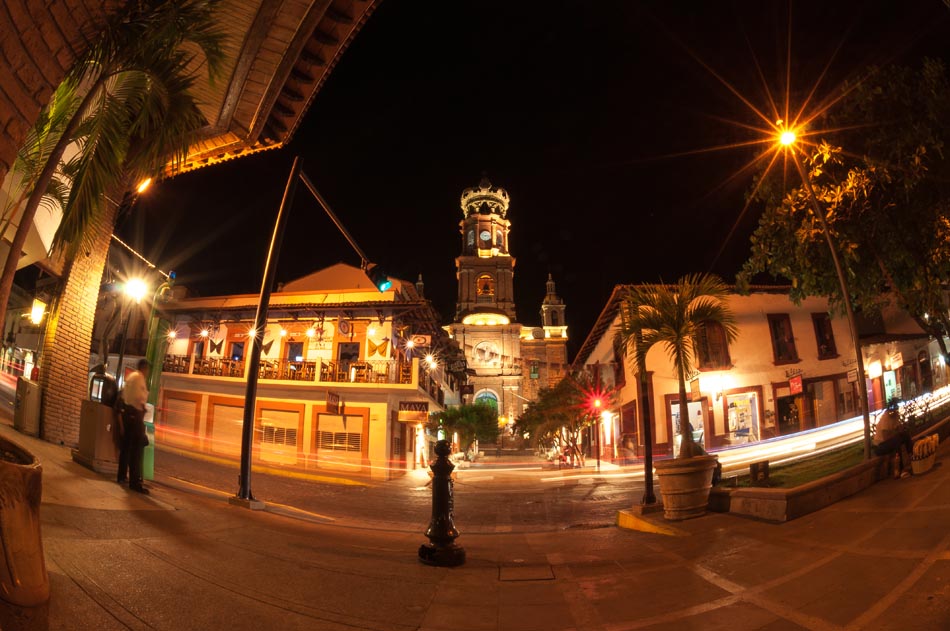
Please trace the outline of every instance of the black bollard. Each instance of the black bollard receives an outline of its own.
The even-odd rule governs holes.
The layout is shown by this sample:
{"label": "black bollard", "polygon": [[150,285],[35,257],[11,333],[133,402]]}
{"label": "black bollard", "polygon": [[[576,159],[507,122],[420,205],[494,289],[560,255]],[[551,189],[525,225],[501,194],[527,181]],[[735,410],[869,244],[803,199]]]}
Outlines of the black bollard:
{"label": "black bollard", "polygon": [[453,542],[460,535],[453,521],[453,494],[451,474],[455,467],[448,459],[451,449],[447,440],[439,440],[435,446],[436,460],[430,466],[432,473],[432,517],[425,534],[431,543],[420,546],[418,554],[421,562],[429,565],[449,567],[461,565],[465,562],[465,550]]}

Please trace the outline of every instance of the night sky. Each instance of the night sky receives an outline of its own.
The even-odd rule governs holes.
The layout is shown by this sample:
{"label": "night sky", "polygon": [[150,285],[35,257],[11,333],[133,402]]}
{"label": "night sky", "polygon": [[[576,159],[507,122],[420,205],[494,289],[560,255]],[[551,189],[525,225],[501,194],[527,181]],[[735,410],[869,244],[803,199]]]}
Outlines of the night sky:
{"label": "night sky", "polygon": [[[274,219],[294,156],[368,256],[396,277],[414,281],[422,273],[427,295],[448,323],[454,313],[456,291],[454,258],[461,252],[459,196],[464,188],[475,186],[483,173],[510,193],[511,251],[516,258],[515,283],[519,322],[536,325],[548,272],[567,306],[572,358],[617,283],[672,281],[684,273],[714,271],[730,283],[748,254],[748,238],[757,220],[757,208],[742,212],[752,173],[734,174],[761,149],[697,150],[750,141],[756,135],[742,125],[763,126],[757,115],[715,76],[714,72],[770,117],[762,76],[776,101],[784,99],[788,33],[791,37],[791,100],[800,104],[827,66],[813,103],[832,96],[842,80],[859,76],[868,64],[898,62],[916,65],[924,54],[950,60],[950,8],[940,0],[797,2],[689,2],[683,1],[383,0],[340,60],[288,147],[182,175],[153,187],[118,230],[163,270],[176,269],[180,283],[204,295],[258,292]],[[302,185],[293,207],[277,270],[278,281],[288,281],[342,260],[358,266],[359,258]]]}

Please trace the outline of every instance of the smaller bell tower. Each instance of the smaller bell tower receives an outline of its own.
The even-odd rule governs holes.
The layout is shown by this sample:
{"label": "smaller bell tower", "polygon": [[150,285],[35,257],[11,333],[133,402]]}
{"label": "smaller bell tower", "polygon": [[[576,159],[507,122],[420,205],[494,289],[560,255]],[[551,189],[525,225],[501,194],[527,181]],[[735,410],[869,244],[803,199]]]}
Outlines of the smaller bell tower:
{"label": "smaller bell tower", "polygon": [[546,294],[543,300],[541,308],[542,327],[546,330],[555,329],[559,332],[566,326],[565,313],[565,306],[561,298],[557,295],[554,280],[549,272],[546,284]]}

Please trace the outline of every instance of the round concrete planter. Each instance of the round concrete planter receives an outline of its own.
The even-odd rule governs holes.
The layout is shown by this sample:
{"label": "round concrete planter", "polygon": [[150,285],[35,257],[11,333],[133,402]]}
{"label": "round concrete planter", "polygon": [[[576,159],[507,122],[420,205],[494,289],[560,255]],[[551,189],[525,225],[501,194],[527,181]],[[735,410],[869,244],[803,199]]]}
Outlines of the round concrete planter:
{"label": "round concrete planter", "polygon": [[677,521],[702,516],[707,510],[713,474],[719,458],[707,455],[688,458],[678,458],[656,461],[655,466],[662,498],[665,519]]}
{"label": "round concrete planter", "polygon": [[49,598],[49,582],[42,546],[39,511],[41,499],[42,469],[37,458],[21,446],[0,437],[0,599],[15,605],[30,607],[45,603]]}

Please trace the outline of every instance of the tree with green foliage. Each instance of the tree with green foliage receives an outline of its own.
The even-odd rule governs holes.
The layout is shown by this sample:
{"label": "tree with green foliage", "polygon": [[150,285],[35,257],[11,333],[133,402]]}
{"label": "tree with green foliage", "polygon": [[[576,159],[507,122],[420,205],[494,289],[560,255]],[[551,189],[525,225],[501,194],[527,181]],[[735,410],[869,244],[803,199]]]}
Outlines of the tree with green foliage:
{"label": "tree with green foliage", "polygon": [[207,123],[191,91],[203,64],[210,79],[216,76],[224,62],[223,35],[215,12],[220,0],[138,0],[122,4],[91,34],[28,139],[29,177],[24,179],[29,191],[0,279],[0,322],[3,320],[19,258],[36,213],[44,197],[48,197],[68,146],[79,148],[66,175],[69,191],[64,203],[62,220],[53,238],[52,251],[65,254],[68,260],[89,243],[89,228],[103,211],[107,195],[126,190],[130,182],[159,174],[167,164],[182,161],[197,131]]}
{"label": "tree with green foliage", "polygon": [[[645,284],[626,287],[620,306],[621,321],[616,333],[616,339],[626,353],[632,354],[637,366],[646,367],[647,353],[656,346],[663,348],[672,363],[678,383],[679,418],[684,421],[688,419],[687,379],[694,371],[695,348],[694,342],[708,324],[715,323],[722,327],[728,344],[733,343],[738,333],[734,315],[725,299],[730,291],[717,275],[695,274],[682,277],[674,285],[658,284]],[[680,422],[681,447],[677,457],[686,458],[705,454],[703,448],[694,442],[689,422]]]}
{"label": "tree with green foliage", "polygon": [[495,442],[499,432],[497,411],[492,405],[476,403],[449,407],[443,411],[431,413],[428,420],[428,430],[434,433],[440,430],[444,430],[446,436],[451,437],[453,433],[458,433],[460,450],[467,451],[473,445],[474,441],[485,442]]}
{"label": "tree with green foliage", "polygon": [[[614,402],[616,393],[605,389],[586,372],[573,376],[565,377],[552,387],[541,389],[536,400],[529,403],[525,411],[516,421],[515,431],[525,438],[529,438],[538,449],[545,450],[553,448],[562,453],[575,453],[581,466],[584,462],[582,438],[585,429],[593,425],[602,410],[610,407]],[[594,397],[601,399],[601,406],[596,408],[590,404]]]}
{"label": "tree with green foliage", "polygon": [[[890,303],[908,312],[923,330],[935,338],[948,361],[944,337],[950,334],[950,305],[947,290],[950,279],[950,167],[944,145],[950,129],[950,85],[942,62],[925,59],[918,70],[895,66],[873,68],[861,82],[843,85],[841,98],[822,122],[828,133],[804,130],[818,140],[802,158],[846,275],[855,309],[873,314]],[[743,289],[761,272],[791,281],[790,298],[797,303],[807,296],[828,296],[834,311],[841,311],[843,298],[828,246],[806,189],[800,186],[788,189],[780,174],[763,174],[755,196],[766,206],[751,241],[751,253],[736,281]]]}

